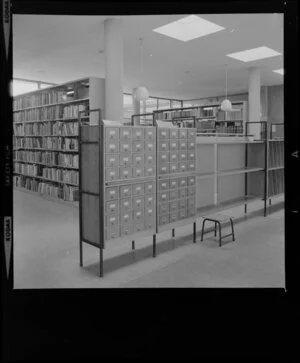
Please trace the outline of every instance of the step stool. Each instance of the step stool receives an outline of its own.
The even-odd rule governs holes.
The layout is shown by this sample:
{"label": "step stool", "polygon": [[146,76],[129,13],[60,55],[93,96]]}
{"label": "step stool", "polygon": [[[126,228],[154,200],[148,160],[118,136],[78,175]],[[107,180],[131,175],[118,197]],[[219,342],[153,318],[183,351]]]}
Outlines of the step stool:
{"label": "step stool", "polygon": [[[223,245],[222,244],[222,239],[231,236],[233,237],[233,241],[235,241],[234,229],[233,225],[233,221],[231,217],[217,213],[212,215],[206,216],[203,217],[202,229],[201,236],[201,242],[203,242],[204,229],[206,221],[210,221],[215,223],[214,233],[215,237],[217,233],[217,223],[219,227],[219,246]],[[230,220],[232,233],[222,236],[221,229],[221,224],[229,221]]]}

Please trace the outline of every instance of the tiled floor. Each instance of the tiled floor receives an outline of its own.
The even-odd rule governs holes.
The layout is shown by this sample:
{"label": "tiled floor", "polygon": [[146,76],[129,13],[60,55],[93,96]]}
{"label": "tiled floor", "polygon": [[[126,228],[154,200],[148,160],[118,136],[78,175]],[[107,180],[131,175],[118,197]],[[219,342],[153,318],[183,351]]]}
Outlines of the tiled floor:
{"label": "tiled floor", "polygon": [[[104,251],[104,279],[99,278],[99,249],[84,244],[84,268],[79,268],[79,252],[78,243],[79,229],[78,208],[65,204],[48,200],[33,194],[15,190],[14,195],[14,288],[90,288],[113,287],[284,287],[284,213],[282,199],[277,199],[276,205],[272,206],[268,218],[263,218],[261,210],[254,212],[262,207],[262,202],[257,202],[249,205],[250,214],[235,224],[236,242],[225,241],[221,249],[211,233],[206,235],[203,243],[200,242],[200,219],[197,225],[197,244],[192,243],[192,226],[186,226],[176,230],[176,239],[172,240],[170,231],[158,234],[157,257],[152,258],[152,236],[136,241],[136,251],[132,253],[130,244],[121,243],[108,246]],[[243,206],[225,212],[237,217],[243,215]]]}

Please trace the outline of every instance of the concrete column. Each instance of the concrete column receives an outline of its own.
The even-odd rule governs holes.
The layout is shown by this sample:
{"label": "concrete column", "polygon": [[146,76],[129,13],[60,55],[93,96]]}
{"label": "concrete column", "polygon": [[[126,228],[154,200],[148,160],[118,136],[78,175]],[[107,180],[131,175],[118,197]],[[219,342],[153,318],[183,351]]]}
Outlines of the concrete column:
{"label": "concrete column", "polygon": [[[260,85],[260,69],[257,67],[250,67],[249,70],[248,96],[248,108],[249,116],[248,118],[249,122],[256,122],[260,121],[261,106],[260,101],[261,92]],[[255,138],[260,139],[260,135],[261,127],[259,124],[250,124],[248,127],[248,134],[253,134]]]}
{"label": "concrete column", "polygon": [[[135,87],[132,91],[132,98],[133,110],[133,114],[139,114],[141,113],[140,106],[140,101],[136,100],[135,95],[136,89]],[[139,117],[135,117],[134,121],[136,121],[134,122],[138,124],[140,123],[140,119]]]}
{"label": "concrete column", "polygon": [[105,78],[105,107],[104,118],[108,120],[117,121],[123,121],[123,23],[122,19],[106,19],[104,22],[104,32]]}

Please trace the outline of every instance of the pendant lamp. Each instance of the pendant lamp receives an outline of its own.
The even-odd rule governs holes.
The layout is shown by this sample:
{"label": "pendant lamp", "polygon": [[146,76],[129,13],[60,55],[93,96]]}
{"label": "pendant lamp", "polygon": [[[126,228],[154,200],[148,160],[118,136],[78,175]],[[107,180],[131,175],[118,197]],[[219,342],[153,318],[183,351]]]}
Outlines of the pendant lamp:
{"label": "pendant lamp", "polygon": [[[135,96],[136,100],[141,101],[146,101],[149,97],[149,92],[145,86],[141,85],[136,89],[135,94]],[[140,77],[141,83],[143,80],[143,40],[144,39],[140,38],[140,67],[141,65],[140,73]]]}
{"label": "pendant lamp", "polygon": [[222,102],[221,105],[221,110],[224,111],[231,111],[232,109],[232,105],[229,99],[227,99],[227,64],[226,67],[226,93],[225,98]]}

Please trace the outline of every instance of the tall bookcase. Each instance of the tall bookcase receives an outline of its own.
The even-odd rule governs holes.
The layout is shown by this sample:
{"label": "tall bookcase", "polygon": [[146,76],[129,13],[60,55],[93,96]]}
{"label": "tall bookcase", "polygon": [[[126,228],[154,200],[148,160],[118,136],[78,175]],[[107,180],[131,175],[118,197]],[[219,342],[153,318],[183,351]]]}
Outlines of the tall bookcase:
{"label": "tall bookcase", "polygon": [[225,112],[220,109],[221,104],[211,104],[199,106],[187,107],[172,109],[158,110],[153,112],[155,121],[156,120],[176,123],[179,122],[185,123],[194,119],[198,133],[240,134],[244,134],[244,126],[247,121],[247,101],[237,101],[232,103],[233,107],[233,111]]}
{"label": "tall bookcase", "polygon": [[[15,187],[29,190],[33,192],[71,202],[78,201],[79,168],[78,161],[78,115],[80,111],[98,108],[104,108],[104,79],[90,77],[69,82],[56,86],[16,96],[13,101],[13,119],[14,175],[13,179]],[[86,121],[93,125],[97,122],[95,115],[86,116]]]}

